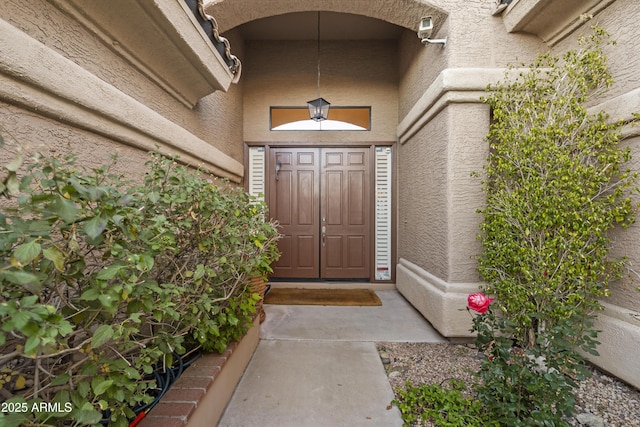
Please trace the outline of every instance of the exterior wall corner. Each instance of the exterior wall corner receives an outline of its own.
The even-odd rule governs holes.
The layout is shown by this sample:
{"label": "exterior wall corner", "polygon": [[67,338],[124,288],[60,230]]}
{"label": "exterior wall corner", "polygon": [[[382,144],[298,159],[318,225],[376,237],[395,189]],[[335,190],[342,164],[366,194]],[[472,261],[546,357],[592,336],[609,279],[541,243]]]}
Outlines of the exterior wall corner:
{"label": "exterior wall corner", "polygon": [[397,267],[397,273],[396,288],[432,325],[439,333],[448,338],[463,337],[471,337],[471,318],[466,311],[468,294],[478,291],[480,283],[448,283],[407,260],[401,259]]}

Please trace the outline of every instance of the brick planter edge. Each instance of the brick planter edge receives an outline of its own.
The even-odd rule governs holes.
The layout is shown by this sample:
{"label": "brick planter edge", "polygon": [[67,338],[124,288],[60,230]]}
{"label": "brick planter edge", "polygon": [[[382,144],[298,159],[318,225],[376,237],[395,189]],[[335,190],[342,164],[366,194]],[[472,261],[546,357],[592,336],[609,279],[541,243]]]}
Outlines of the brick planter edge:
{"label": "brick planter edge", "polygon": [[159,402],[138,425],[138,427],[209,427],[217,425],[235,389],[259,342],[259,320],[239,342],[230,344],[223,354],[205,354],[181,375]]}

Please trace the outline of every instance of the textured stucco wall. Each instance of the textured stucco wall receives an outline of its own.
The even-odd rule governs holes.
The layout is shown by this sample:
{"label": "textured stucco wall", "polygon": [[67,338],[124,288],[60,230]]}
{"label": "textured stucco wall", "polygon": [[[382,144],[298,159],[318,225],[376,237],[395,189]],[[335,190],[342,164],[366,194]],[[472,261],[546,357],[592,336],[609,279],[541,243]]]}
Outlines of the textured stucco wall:
{"label": "textured stucco wall", "polygon": [[484,197],[480,188],[480,179],[472,176],[472,172],[480,172],[487,153],[484,138],[489,119],[488,107],[478,103],[456,103],[450,105],[418,132],[414,137],[399,148],[399,228],[398,232],[399,246],[399,257],[416,264],[435,276],[448,282],[478,282],[475,257],[481,248],[475,237],[478,232],[479,216],[475,211],[483,205]]}
{"label": "textured stucco wall", "polygon": [[[581,35],[589,35],[592,24],[602,26],[617,44],[603,47],[608,59],[608,66],[615,83],[609,91],[590,101],[593,108],[598,109],[602,106],[614,118],[629,118],[632,112],[640,112],[637,102],[618,102],[622,107],[608,107],[607,102],[625,96],[637,99],[640,95],[640,46],[637,41],[640,37],[640,27],[636,24],[640,18],[640,10],[634,0],[618,0],[605,9],[573,35],[560,43],[554,49],[560,53],[577,47],[577,38]],[[640,293],[636,289],[640,284],[640,223],[637,222],[628,229],[617,229],[610,233],[613,241],[612,256],[617,257],[627,256],[629,268],[623,279],[612,285],[612,296],[604,301],[626,309],[640,311]],[[627,131],[637,136],[623,140],[623,145],[632,148],[633,160],[629,166],[636,171],[640,171],[640,138],[637,128]],[[636,194],[633,199],[640,202],[640,197]]]}
{"label": "textured stucco wall", "polygon": [[471,174],[482,173],[482,167],[488,154],[488,146],[484,139],[489,125],[490,114],[488,105],[475,103],[456,103],[449,108],[449,121],[448,125],[451,130],[448,149],[448,171],[447,175],[449,220],[448,229],[449,243],[452,250],[448,259],[449,265],[449,282],[478,282],[476,255],[481,251],[481,246],[476,238],[481,217],[476,211],[484,205],[485,198],[481,186],[481,178]]}
{"label": "textured stucco wall", "polygon": [[[91,167],[105,163],[110,153],[119,151],[124,161],[115,169],[139,178],[147,147],[162,136],[152,133],[170,131],[171,137],[188,139],[195,150],[218,149],[241,167],[243,140],[269,142],[326,142],[399,141],[397,155],[398,289],[447,337],[468,334],[468,316],[460,316],[467,294],[479,285],[473,257],[480,249],[475,237],[480,218],[475,212],[483,201],[479,180],[470,176],[471,171],[481,171],[487,149],[482,140],[488,128],[489,111],[479,100],[484,88],[507,63],[526,62],[548,48],[536,35],[506,32],[502,18],[491,16],[495,1],[405,0],[276,0],[262,3],[254,0],[228,0],[212,3],[207,9],[218,21],[245,67],[241,83],[225,93],[215,93],[200,100],[193,109],[187,108],[119,55],[108,44],[47,1],[4,0],[0,12],[0,18],[44,46],[42,59],[64,77],[64,67],[82,80],[72,92],[68,88],[76,81],[66,82],[65,104],[53,93],[42,93],[40,87],[25,81],[13,99],[0,102],[0,125],[17,141],[37,148],[79,152],[81,163]],[[321,95],[336,105],[372,105],[372,132],[269,132],[269,105],[298,106],[316,97],[316,45],[314,41],[276,42],[242,41],[235,28],[245,22],[276,14],[317,9],[376,17],[407,28],[398,42],[322,42]],[[638,386],[640,368],[626,357],[640,339],[640,321],[634,320],[640,306],[640,294],[634,289],[640,282],[640,224],[625,230],[615,230],[613,255],[628,255],[632,269],[622,282],[615,284],[606,313],[600,317],[603,345],[598,363]],[[640,111],[640,28],[636,25],[640,16],[635,0],[616,0],[595,17],[619,43],[606,49],[616,83],[608,94],[594,101],[592,106],[612,105],[616,116],[628,117],[632,111]],[[433,15],[437,23],[435,37],[449,37],[446,48],[421,44],[414,33],[418,21],[423,15]],[[0,92],[11,86],[21,73],[43,72],[48,64],[36,64],[31,68],[25,65],[6,80],[6,70],[0,68]],[[626,131],[629,137],[625,142],[635,151],[634,169],[640,169],[640,140],[637,129]],[[588,23],[553,47],[560,52],[576,46],[577,35],[588,32]],[[98,111],[74,103],[76,99],[105,110],[113,100],[127,106],[131,111]],[[40,96],[39,103],[31,102],[30,96]],[[192,152],[194,161],[205,153]],[[88,92],[84,84],[90,83],[94,92]],[[41,47],[31,46],[30,55]],[[135,141],[145,140],[133,148]]]}
{"label": "textured stucco wall", "polygon": [[[399,93],[400,102],[399,109],[399,113],[401,118],[408,114],[415,104],[442,70],[446,68],[449,50],[445,47],[444,49],[439,45],[423,45],[417,37],[415,32],[410,30],[404,31],[400,40],[399,57],[400,72]],[[443,30],[438,34],[448,34],[448,31]]]}
{"label": "textured stucco wall", "polygon": [[[236,160],[243,162],[243,102],[245,79],[241,77],[238,83],[230,86],[227,92],[216,92],[201,99],[191,112],[186,112],[186,118],[185,127],[204,140],[213,145]],[[223,35],[231,42],[232,51],[241,61],[245,61],[244,42],[234,29]]]}
{"label": "textured stucco wall", "polygon": [[[243,158],[242,143],[242,84],[231,86],[228,93],[216,92],[204,98],[191,110],[148,78],[105,44],[103,40],[49,2],[36,0],[28,2],[6,0],[0,10],[0,17],[17,29],[78,66],[88,74],[95,76],[112,88],[113,93],[123,93],[122,100],[130,96],[132,108],[137,105],[149,110],[148,116],[157,113],[157,118],[174,124],[176,130],[184,129],[184,134],[200,142],[200,152],[193,152],[193,164],[197,164],[200,156],[208,150],[207,145],[215,148],[236,161],[240,169]],[[78,84],[77,96],[91,102],[100,103],[100,93],[92,93]],[[123,149],[122,142],[114,139],[113,143],[99,146],[101,150],[112,152]],[[238,45],[234,47],[234,52],[241,56],[242,41],[232,31],[229,38]],[[96,152],[90,144],[82,144],[69,148],[73,150]],[[19,143],[44,144],[52,141],[21,141]],[[69,123],[59,123],[63,127],[71,127]]]}
{"label": "textured stucco wall", "polygon": [[399,110],[401,119],[408,114],[420,97],[443,70],[447,68],[464,68],[503,67],[510,63],[526,62],[546,49],[541,40],[531,34],[506,34],[501,18],[490,15],[496,3],[483,0],[471,0],[462,2],[443,2],[442,6],[446,13],[446,17],[431,38],[447,38],[447,43],[444,49],[439,45],[422,45],[417,38],[415,30],[417,21],[403,34],[400,45],[400,61],[401,79],[399,84],[400,100]]}
{"label": "textured stucco wall", "polygon": [[[636,222],[626,229],[618,228],[611,233],[612,242],[611,257],[618,258],[626,257],[627,268],[624,273],[622,278],[611,285],[611,296],[603,300],[609,303],[627,309],[636,311],[640,320],[640,218],[637,217]],[[631,148],[633,154],[633,158],[629,165],[633,171],[640,172],[640,137],[636,136],[623,141],[622,144]],[[632,197],[637,206],[640,206],[640,194],[636,193]],[[636,215],[640,214],[638,209]]]}
{"label": "textured stucco wall", "polygon": [[637,41],[640,34],[640,29],[637,24],[640,17],[640,9],[634,0],[617,0],[584,24],[574,33],[553,47],[553,52],[560,54],[568,50],[578,47],[578,37],[591,35],[591,27],[595,25],[603,28],[610,34],[611,38],[617,44],[604,46],[604,50],[608,60],[608,67],[615,81],[611,89],[602,96],[591,99],[592,104],[619,96],[640,87],[640,76],[638,72],[640,68],[640,46]]}
{"label": "textured stucco wall", "polygon": [[[445,336],[467,335],[469,324],[454,312],[465,305],[466,293],[480,285],[474,256],[482,250],[476,238],[480,217],[474,211],[483,205],[484,196],[481,191],[479,179],[469,177],[472,171],[481,172],[487,153],[485,138],[489,123],[489,110],[478,102],[485,84],[495,80],[490,68],[497,67],[496,71],[510,63],[525,63],[549,48],[534,35],[507,33],[500,17],[491,17],[492,5],[473,1],[447,7],[448,17],[438,37],[446,35],[450,38],[444,51],[435,46],[415,47],[408,31],[400,42],[400,116],[398,158],[398,288]],[[606,47],[612,73],[617,82],[608,94],[592,102],[593,108],[611,107],[613,117],[629,117],[638,107],[640,57],[636,41],[640,32],[634,24],[640,13],[629,1],[618,0],[597,16],[596,20],[611,32],[618,45]],[[627,309],[637,312],[640,306],[640,293],[636,291],[640,277],[640,226],[636,224],[626,230],[616,230],[612,235],[614,239],[613,256],[628,255],[631,269],[623,280],[613,286],[613,295],[606,300],[610,312]],[[625,339],[637,340],[638,328],[632,325],[635,318],[626,313],[617,317],[603,314],[600,319],[606,345],[601,349],[609,356],[596,361],[603,367],[607,361],[621,362],[613,343],[630,331],[637,331]],[[553,48],[560,52],[575,47],[578,34],[589,32],[590,24],[586,24]],[[624,134],[631,136],[623,143],[633,148],[636,160],[640,157],[638,131],[626,129]],[[640,161],[634,160],[630,167],[640,171]],[[624,370],[636,369],[628,366],[619,373],[624,378]],[[484,66],[488,74],[482,76]]]}
{"label": "textured stucco wall", "polygon": [[448,27],[451,34],[451,44],[447,46],[447,51],[450,47],[450,67],[462,67],[503,66],[509,63],[527,62],[546,49],[546,47],[539,38],[533,35],[524,33],[514,33],[510,34],[505,31],[501,16],[491,16],[497,4],[493,1],[477,0],[468,0],[463,2],[457,1],[447,2],[448,22]]}
{"label": "textured stucco wall", "polygon": [[[250,21],[270,16],[303,11],[326,11],[356,14],[381,19],[406,28],[417,29],[418,22],[421,17],[430,15],[434,17],[436,26],[439,26],[444,17],[446,8],[450,6],[452,0],[347,0],[324,0],[320,2],[316,0],[272,0],[266,1],[244,0],[205,0],[205,9],[219,21],[221,30],[224,32]],[[473,0],[478,2],[483,0]]]}
{"label": "textured stucco wall", "polygon": [[471,172],[481,172],[487,153],[485,138],[489,124],[489,109],[479,101],[487,84],[503,76],[499,68],[532,58],[545,49],[543,43],[534,36],[526,34],[507,34],[500,18],[491,16],[494,4],[482,1],[450,2],[443,6],[448,16],[432,38],[448,37],[447,45],[444,49],[439,45],[421,45],[414,31],[406,30],[400,41],[399,111],[401,144],[399,148],[398,167],[399,203],[398,256],[411,262],[440,279],[453,282],[478,282],[475,257],[480,249],[476,236],[480,219],[476,211],[483,203],[479,179],[470,177]]}
{"label": "textured stucco wall", "polygon": [[[464,67],[503,66],[509,63],[526,62],[547,49],[535,36],[523,34],[508,34],[496,25],[501,18],[489,18],[474,14],[456,13],[448,9],[452,49],[438,79],[426,82],[431,85],[424,89],[425,81],[420,80],[431,73],[426,71],[413,75],[416,66],[403,68],[408,74],[401,77],[400,92],[399,201],[399,261],[397,275],[397,288],[445,336],[463,336],[468,334],[469,321],[457,311],[465,305],[466,295],[479,285],[473,255],[481,250],[474,238],[480,218],[472,212],[482,204],[484,199],[478,182],[467,177],[469,169],[480,171],[487,153],[482,141],[489,125],[488,108],[470,101],[473,96],[473,76],[464,74],[464,68],[454,72],[453,68]],[[637,354],[640,337],[640,293],[636,289],[640,282],[640,224],[635,224],[628,229],[616,229],[612,234],[613,241],[612,256],[628,256],[630,269],[622,280],[612,286],[612,296],[604,300],[605,310],[599,313],[595,326],[601,331],[600,357],[590,357],[595,364],[636,386],[640,386],[640,370]],[[595,21],[604,26],[618,43],[605,49],[609,59],[609,66],[615,81],[611,91],[589,103],[594,111],[604,109],[615,118],[630,118],[632,113],[640,110],[640,47],[636,41],[640,35],[637,24],[640,12],[632,0],[618,0],[597,15]],[[640,171],[640,133],[637,128],[625,128],[623,145],[631,147],[635,159],[628,165],[633,170]],[[588,22],[553,47],[559,53],[577,47],[577,36],[591,32]],[[416,189],[416,185],[424,183],[447,186],[446,194],[436,188]],[[466,2],[464,7],[477,6],[476,12],[485,10],[475,2]],[[444,200],[448,208],[427,205],[431,202],[436,204]],[[443,145],[431,146],[440,138],[447,138]],[[474,28],[480,28],[476,38],[472,36]],[[453,46],[456,40],[465,46]],[[492,27],[493,35],[484,31]],[[497,20],[488,25],[486,19]],[[412,60],[422,57],[419,52]],[[415,102],[414,96],[423,92]]]}
{"label": "textured stucco wall", "polygon": [[68,153],[77,153],[77,159],[76,165],[78,169],[83,168],[87,171],[111,163],[112,156],[116,155],[118,160],[113,166],[111,172],[124,175],[129,179],[139,182],[144,176],[145,170],[144,163],[149,160],[146,152],[121,144],[116,145],[109,139],[75,127],[61,126],[59,122],[12,105],[5,104],[0,102],[0,132],[3,136],[6,145],[0,152],[0,163],[13,158],[19,150],[27,162],[36,153],[45,153],[58,156]]}
{"label": "textured stucco wall", "polygon": [[[2,101],[0,105],[0,131],[7,143],[0,156],[3,161],[13,156],[19,146],[27,159],[36,152],[50,153],[56,155],[73,152],[78,154],[78,167],[92,168],[107,164],[112,154],[121,157],[114,171],[124,173],[134,179],[142,177],[144,163],[147,159],[144,151],[121,144],[116,144],[106,138],[60,122],[57,118],[44,116],[41,112]],[[57,9],[43,2],[4,2],[0,13],[0,17],[21,31],[58,53],[66,51],[68,59],[79,59],[82,64],[101,72],[101,67],[90,58],[83,59],[94,39],[81,30],[78,24],[70,20]],[[105,54],[104,63],[109,64],[111,56],[107,51],[99,50],[99,54]],[[118,75],[119,69],[111,69],[111,75]],[[101,78],[109,74],[107,65]],[[40,60],[46,64],[47,59],[43,56]]]}
{"label": "textured stucco wall", "polygon": [[315,132],[269,131],[269,110],[271,106],[306,106],[307,101],[317,98],[317,41],[247,41],[245,48],[246,54],[244,77],[245,90],[244,105],[244,138],[248,141],[273,142],[294,141],[338,141],[342,143],[357,141],[395,141],[396,135],[398,97],[397,90],[396,42],[390,41],[322,41],[320,51],[320,94],[334,106],[371,106],[372,123],[370,131],[329,131]]}
{"label": "textured stucco wall", "polygon": [[449,112],[445,111],[420,130],[411,141],[398,147],[398,257],[410,261],[442,279],[448,279],[449,273],[448,263],[450,248],[448,240],[448,226],[449,222],[447,173],[449,168],[448,143],[449,131],[448,126]]}
{"label": "textured stucco wall", "polygon": [[468,336],[471,322],[459,310],[465,306],[468,293],[476,291],[481,284],[477,273],[476,258],[481,249],[476,237],[481,218],[475,211],[485,203],[479,179],[471,176],[471,172],[481,172],[489,149],[484,139],[489,127],[489,108],[480,102],[487,84],[502,78],[504,66],[537,56],[545,46],[535,36],[506,34],[500,18],[492,17],[493,3],[473,0],[468,2],[445,2],[446,17],[432,38],[448,38],[445,49],[438,45],[422,45],[411,30],[405,31],[400,41],[398,183],[398,259],[396,287],[445,336]]}

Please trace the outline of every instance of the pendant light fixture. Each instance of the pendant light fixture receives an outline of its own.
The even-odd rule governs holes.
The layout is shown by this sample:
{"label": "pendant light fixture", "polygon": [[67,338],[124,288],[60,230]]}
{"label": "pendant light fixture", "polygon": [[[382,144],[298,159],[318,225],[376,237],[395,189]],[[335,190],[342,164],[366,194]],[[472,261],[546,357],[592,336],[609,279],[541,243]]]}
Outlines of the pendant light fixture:
{"label": "pendant light fixture", "polygon": [[318,98],[307,102],[311,119],[317,122],[325,120],[328,118],[328,114],[330,103],[320,96],[320,11],[318,11],[317,20],[317,86]]}

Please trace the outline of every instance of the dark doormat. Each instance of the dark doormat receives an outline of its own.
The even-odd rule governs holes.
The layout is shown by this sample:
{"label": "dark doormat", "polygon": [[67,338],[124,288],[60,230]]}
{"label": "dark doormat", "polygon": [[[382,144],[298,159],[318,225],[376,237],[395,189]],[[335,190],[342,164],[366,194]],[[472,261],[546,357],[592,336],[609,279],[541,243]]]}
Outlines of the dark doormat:
{"label": "dark doormat", "polygon": [[311,289],[289,288],[271,288],[265,297],[264,304],[287,305],[312,305],[335,306],[380,306],[383,304],[373,290],[365,289]]}

